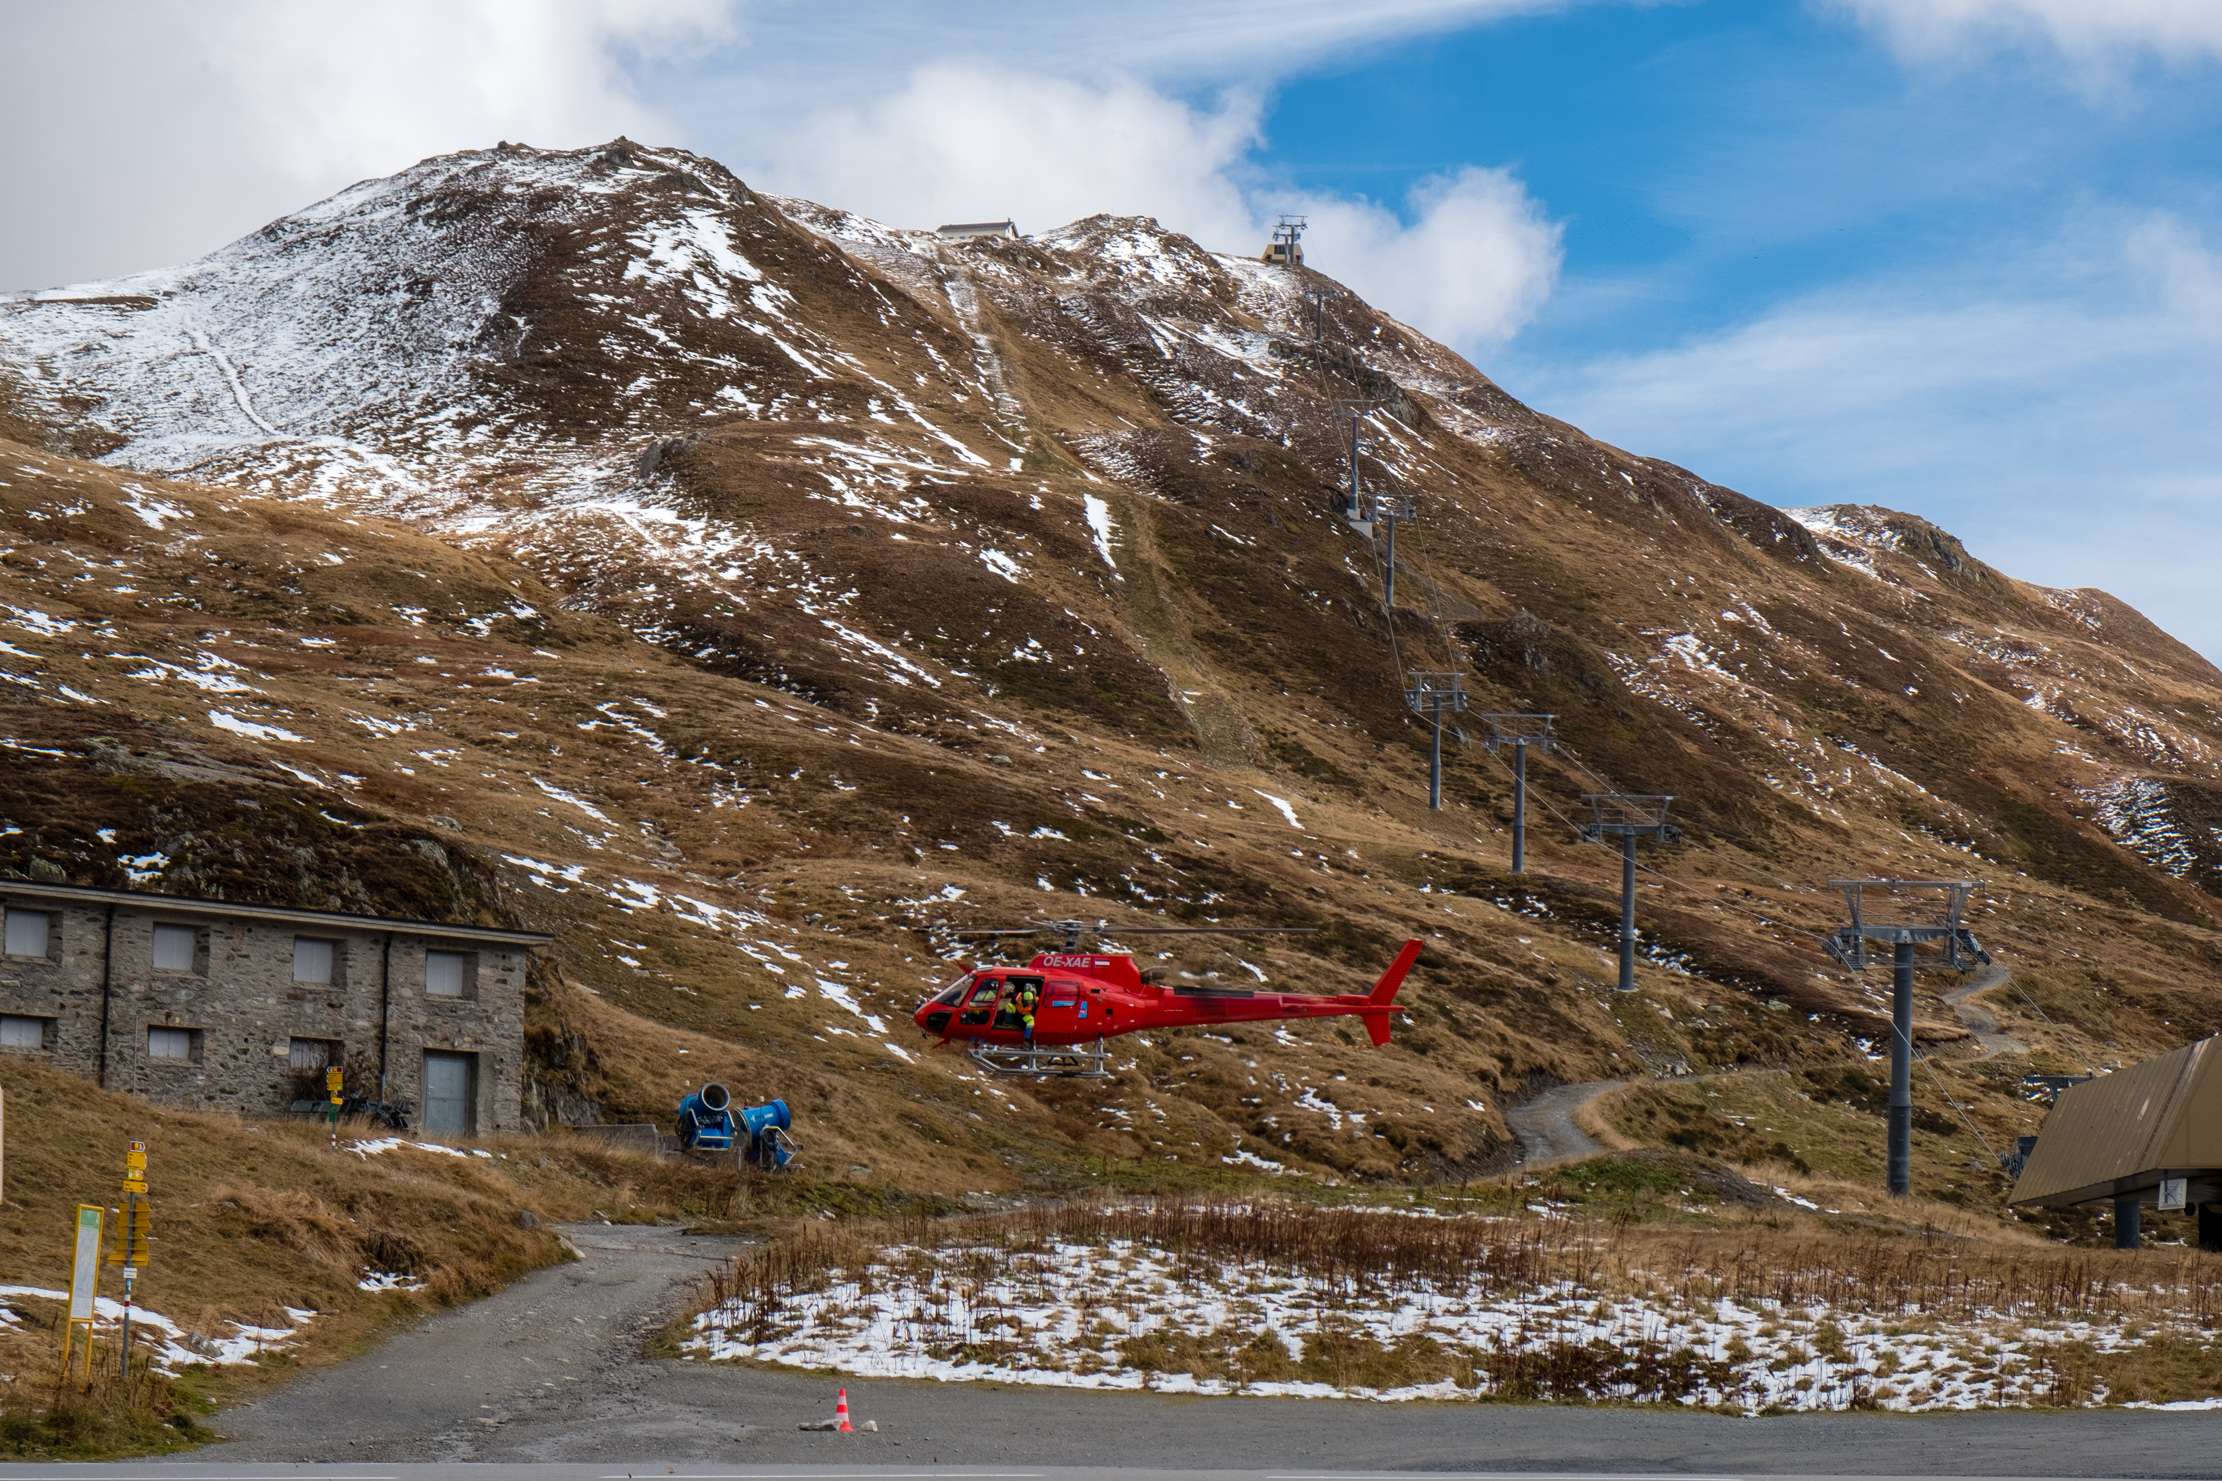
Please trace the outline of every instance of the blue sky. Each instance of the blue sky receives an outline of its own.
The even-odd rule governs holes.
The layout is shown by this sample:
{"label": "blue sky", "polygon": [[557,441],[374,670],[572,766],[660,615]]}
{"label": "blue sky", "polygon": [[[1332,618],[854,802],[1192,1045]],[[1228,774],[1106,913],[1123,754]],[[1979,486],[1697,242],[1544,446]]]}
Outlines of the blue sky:
{"label": "blue sky", "polygon": [[624,132],[713,154],[752,182],[910,224],[1011,213],[1032,230],[1097,210],[1150,213],[1218,248],[1253,248],[1278,209],[1310,213],[1312,262],[1465,354],[1517,395],[1606,439],[1780,504],[1872,501],[1930,516],[2014,576],[2114,590],[2211,656],[2222,656],[2222,414],[2222,0],[1127,0],[1081,8],[1008,0],[388,0],[241,0],[190,15],[154,0],[85,0],[16,17],[21,44],[0,57],[0,123],[31,145],[0,162],[10,200],[51,203],[0,231],[0,288],[79,280],[184,260],[353,180],[501,138],[574,146]]}
{"label": "blue sky", "polygon": [[[1292,79],[1276,90],[1265,124],[1271,152],[1295,177],[1333,190],[1395,195],[1415,177],[1472,156],[1508,164],[1563,232],[1563,270],[1530,324],[1503,344],[1466,347],[1514,393],[1635,450],[1669,457],[1775,503],[1875,501],[1929,515],[2013,574],[2058,585],[2101,584],[2127,597],[2210,655],[2222,654],[2222,405],[2222,308],[2213,297],[2222,235],[2222,63],[2133,45],[2075,57],[2026,34],[1910,58],[1842,10],[1717,0],[1645,10],[1600,6],[1412,40]],[[2180,258],[2174,299],[2162,258]]]}

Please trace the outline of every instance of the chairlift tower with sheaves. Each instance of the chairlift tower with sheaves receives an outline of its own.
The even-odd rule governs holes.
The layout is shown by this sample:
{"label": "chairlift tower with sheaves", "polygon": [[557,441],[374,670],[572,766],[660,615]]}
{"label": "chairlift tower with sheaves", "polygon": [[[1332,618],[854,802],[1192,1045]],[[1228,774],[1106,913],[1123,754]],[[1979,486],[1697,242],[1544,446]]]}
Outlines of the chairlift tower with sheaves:
{"label": "chairlift tower with sheaves", "polygon": [[1488,713],[1479,717],[1487,730],[1482,742],[1493,752],[1508,748],[1513,752],[1512,768],[1514,785],[1511,873],[1522,874],[1525,868],[1527,761],[1530,748],[1548,753],[1555,747],[1554,715],[1545,713]]}
{"label": "chairlift tower with sheaves", "polygon": [[1291,268],[1302,266],[1303,256],[1300,241],[1309,221],[1303,216],[1283,213],[1279,218],[1271,234],[1270,242],[1262,257],[1265,262]]}
{"label": "chairlift tower with sheaves", "polygon": [[1465,711],[1468,701],[1461,672],[1412,672],[1407,675],[1405,697],[1408,708],[1428,719],[1430,727],[1430,759],[1429,806],[1432,811],[1441,807],[1442,739],[1445,715]]}
{"label": "chairlift tower with sheaves", "polygon": [[1622,992],[1634,992],[1636,868],[1638,840],[1646,837],[1668,842],[1679,839],[1680,829],[1667,818],[1674,797],[1670,794],[1614,793],[1585,794],[1584,801],[1590,809],[1590,819],[1579,827],[1584,838],[1601,843],[1609,838],[1619,838],[1622,858],[1621,911],[1617,989]]}
{"label": "chairlift tower with sheaves", "polygon": [[1942,965],[1962,973],[1992,960],[1965,923],[1967,906],[1980,881],[1870,878],[1830,881],[1844,893],[1849,922],[1824,937],[1824,950],[1848,971],[1864,971],[1871,963],[1870,943],[1889,943],[1893,968],[1891,1074],[1888,1108],[1886,1181],[1889,1194],[1902,1197],[1910,1193],[1911,1076],[1914,984],[1918,946],[1941,946]]}

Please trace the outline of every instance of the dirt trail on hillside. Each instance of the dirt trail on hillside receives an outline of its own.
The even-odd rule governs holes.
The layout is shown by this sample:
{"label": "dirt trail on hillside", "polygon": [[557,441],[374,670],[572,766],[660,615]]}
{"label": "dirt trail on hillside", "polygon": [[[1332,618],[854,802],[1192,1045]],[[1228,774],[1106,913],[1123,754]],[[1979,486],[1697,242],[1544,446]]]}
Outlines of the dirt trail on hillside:
{"label": "dirt trail on hillside", "polygon": [[2024,1054],[2028,1052],[2027,1044],[2003,1032],[1994,1013],[1971,1000],[2008,983],[2011,978],[2010,969],[1993,962],[1942,993],[1942,998],[1969,1030],[1979,1048],[1978,1058],[1988,1058],[2003,1054]]}
{"label": "dirt trail on hillside", "polygon": [[579,1261],[535,1273],[489,1298],[438,1315],[360,1358],[306,1378],[252,1405],[220,1415],[216,1425],[231,1438],[202,1455],[227,1461],[459,1461],[510,1458],[501,1432],[520,1421],[553,1422],[559,1428],[584,1408],[625,1407],[653,1365],[642,1357],[643,1343],[679,1307],[693,1282],[740,1247],[738,1241],[688,1236],[667,1228],[581,1224],[562,1231],[580,1253]]}

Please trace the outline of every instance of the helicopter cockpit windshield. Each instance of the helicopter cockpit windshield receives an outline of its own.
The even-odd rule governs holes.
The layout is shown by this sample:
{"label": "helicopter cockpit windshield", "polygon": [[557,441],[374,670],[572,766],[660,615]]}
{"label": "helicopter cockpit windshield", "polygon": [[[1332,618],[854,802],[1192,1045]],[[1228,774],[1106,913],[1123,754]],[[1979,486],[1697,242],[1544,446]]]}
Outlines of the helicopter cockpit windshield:
{"label": "helicopter cockpit windshield", "polygon": [[915,1012],[913,1020],[929,1033],[940,1033],[946,1030],[958,1008],[972,992],[979,975],[978,971],[968,970],[922,1004]]}

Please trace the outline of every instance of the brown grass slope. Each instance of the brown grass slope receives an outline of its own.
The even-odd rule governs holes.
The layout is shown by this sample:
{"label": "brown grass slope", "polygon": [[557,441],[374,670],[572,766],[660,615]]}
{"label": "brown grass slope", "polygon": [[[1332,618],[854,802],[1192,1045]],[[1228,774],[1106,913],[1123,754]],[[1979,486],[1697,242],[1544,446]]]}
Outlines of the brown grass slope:
{"label": "brown grass slope", "polygon": [[[706,1071],[795,1100],[815,1155],[855,1175],[933,1187],[1060,1186],[1117,1165],[1218,1178],[1238,1151],[1317,1173],[1425,1178],[1491,1165],[1507,1154],[1500,1104],[1538,1079],[1863,1063],[1881,998],[1817,956],[1836,873],[1973,874],[1992,882],[1980,929],[2029,996],[1992,999],[2046,1068],[2124,1059],[2216,1027],[2214,866],[2166,850],[2210,809],[2222,728],[2214,670],[2110,598],[2015,583],[1918,518],[1859,508],[1790,516],[1522,408],[1459,358],[1323,279],[1214,256],[1145,220],[1101,217],[1026,243],[942,246],[833,212],[760,198],[706,160],[619,143],[594,152],[464,155],[382,183],[426,257],[489,289],[485,319],[438,385],[288,420],[303,372],[219,309],[275,261],[297,282],[386,283],[402,266],[387,239],[334,206],[273,227],[142,309],[0,303],[0,350],[24,358],[19,441],[1,455],[11,788],[0,866],[116,883],[125,857],[165,853],[169,888],[529,922],[561,933],[534,1007],[545,1104],[573,1114],[656,1116]],[[908,1035],[907,1009],[950,970],[944,927],[1067,913],[1314,924],[1320,934],[1183,953],[1173,970],[1322,990],[1361,982],[1407,933],[1430,942],[1394,1049],[1334,1027],[1133,1040],[1108,1086],[994,1084]],[[1476,745],[1452,745],[1448,808],[1424,809],[1424,735],[1402,711],[1398,666],[1464,670],[1479,709],[1553,709],[1568,751],[1537,761],[1533,870],[1504,873],[1506,773]],[[1560,816],[1598,783],[1675,793],[1690,836],[1647,881],[1643,993],[1608,991],[1615,862],[1572,839]],[[120,365],[206,375],[156,331],[182,305],[232,335],[231,363],[267,428],[216,407],[187,467]],[[1382,610],[1377,552],[1332,513],[1345,471],[1336,402],[1371,399],[1365,475],[1418,497],[1393,613]],[[327,362],[384,385],[387,349],[319,326],[349,311],[302,288],[284,306]],[[2007,1069],[1955,1071],[1994,1140],[2031,1123]],[[47,350],[96,312],[110,359],[88,371]],[[1923,1037],[1948,1051],[1965,1031],[1925,996]],[[1329,335],[1315,354],[1301,292],[1328,289]],[[66,436],[124,439],[100,466],[60,452]]]}

